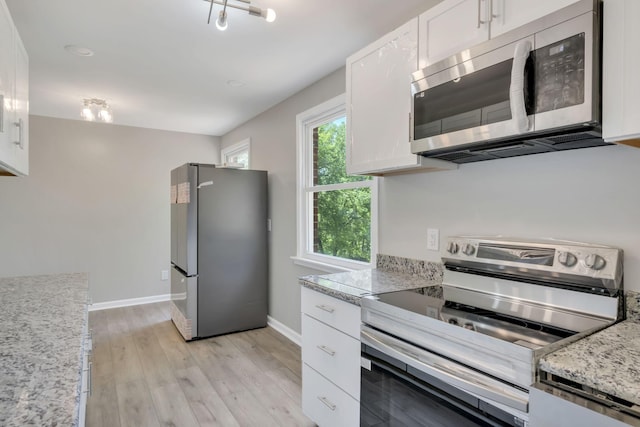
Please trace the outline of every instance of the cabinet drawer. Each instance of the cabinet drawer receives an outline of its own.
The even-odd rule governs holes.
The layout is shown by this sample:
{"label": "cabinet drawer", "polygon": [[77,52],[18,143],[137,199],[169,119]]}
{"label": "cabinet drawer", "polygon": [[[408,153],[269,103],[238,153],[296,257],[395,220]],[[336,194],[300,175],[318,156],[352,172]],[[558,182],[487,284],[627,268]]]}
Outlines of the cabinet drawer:
{"label": "cabinet drawer", "polygon": [[360,397],[360,341],[326,325],[304,314],[302,320],[302,360],[311,367],[359,401]]}
{"label": "cabinet drawer", "polygon": [[333,427],[338,427],[342,426],[349,427],[358,426],[360,413],[359,402],[340,389],[306,364],[303,364],[302,371],[303,378],[302,403],[303,413],[313,421],[320,427],[328,426]]}
{"label": "cabinet drawer", "polygon": [[302,312],[359,340],[360,338],[360,307],[302,286],[301,293],[301,308]]}

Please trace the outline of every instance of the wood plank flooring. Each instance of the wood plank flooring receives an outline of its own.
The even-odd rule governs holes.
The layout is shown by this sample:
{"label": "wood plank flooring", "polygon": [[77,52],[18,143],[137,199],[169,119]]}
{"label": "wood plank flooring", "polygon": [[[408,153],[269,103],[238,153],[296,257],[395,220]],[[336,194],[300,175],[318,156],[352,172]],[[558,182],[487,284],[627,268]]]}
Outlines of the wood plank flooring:
{"label": "wood plank flooring", "polygon": [[92,372],[93,390],[87,405],[87,427],[164,426],[187,427],[198,426],[314,426],[301,412],[301,349],[270,327],[185,343],[170,320],[169,302],[160,303],[91,312],[89,319],[94,341]]}

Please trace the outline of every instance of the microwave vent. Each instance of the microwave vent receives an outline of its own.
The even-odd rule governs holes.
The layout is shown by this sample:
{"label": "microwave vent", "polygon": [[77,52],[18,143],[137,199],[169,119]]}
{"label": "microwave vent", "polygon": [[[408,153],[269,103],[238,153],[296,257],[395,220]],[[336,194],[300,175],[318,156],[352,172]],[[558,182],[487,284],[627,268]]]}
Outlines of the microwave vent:
{"label": "microwave vent", "polygon": [[492,143],[474,144],[470,147],[462,148],[455,150],[448,149],[435,152],[422,152],[423,156],[444,160],[459,164],[526,155],[591,147],[613,145],[602,140],[597,131],[579,132],[525,140],[502,141]]}

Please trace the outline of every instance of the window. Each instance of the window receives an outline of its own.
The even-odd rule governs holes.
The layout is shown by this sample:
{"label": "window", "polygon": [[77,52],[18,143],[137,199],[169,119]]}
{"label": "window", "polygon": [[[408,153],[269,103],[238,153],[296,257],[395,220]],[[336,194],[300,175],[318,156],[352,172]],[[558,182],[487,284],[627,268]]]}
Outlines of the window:
{"label": "window", "polygon": [[377,182],[373,177],[347,175],[345,154],[346,142],[346,115],[344,94],[298,115],[297,122],[298,175],[297,179],[298,195],[298,251],[294,260],[298,263],[331,272],[372,267],[377,245],[375,227],[377,216]]}
{"label": "window", "polygon": [[240,142],[232,145],[221,150],[221,156],[223,165],[226,166],[235,167],[243,169],[250,169],[250,137]]}

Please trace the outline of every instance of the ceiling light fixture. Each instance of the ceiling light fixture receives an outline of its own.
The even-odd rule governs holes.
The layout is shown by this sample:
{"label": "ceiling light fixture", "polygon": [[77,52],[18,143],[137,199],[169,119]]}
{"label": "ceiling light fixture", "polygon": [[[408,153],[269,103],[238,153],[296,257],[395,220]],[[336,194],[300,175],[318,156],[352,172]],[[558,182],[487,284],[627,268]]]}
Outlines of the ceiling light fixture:
{"label": "ceiling light fixture", "polygon": [[210,8],[208,20],[207,22],[210,23],[213,6],[215,3],[224,7],[219,13],[215,23],[217,28],[221,31],[228,29],[227,12],[227,7],[238,9],[248,12],[250,15],[264,18],[268,22],[274,22],[276,18],[276,14],[274,10],[269,8],[265,9],[257,7],[251,5],[249,0],[232,0],[238,3],[244,3],[246,6],[238,4],[230,3],[229,0],[203,0],[209,2],[210,2]]}
{"label": "ceiling light fixture", "polygon": [[83,108],[81,112],[81,116],[84,120],[89,121],[93,121],[97,119],[104,122],[109,123],[113,122],[113,116],[111,108],[105,100],[94,98],[83,99]]}

